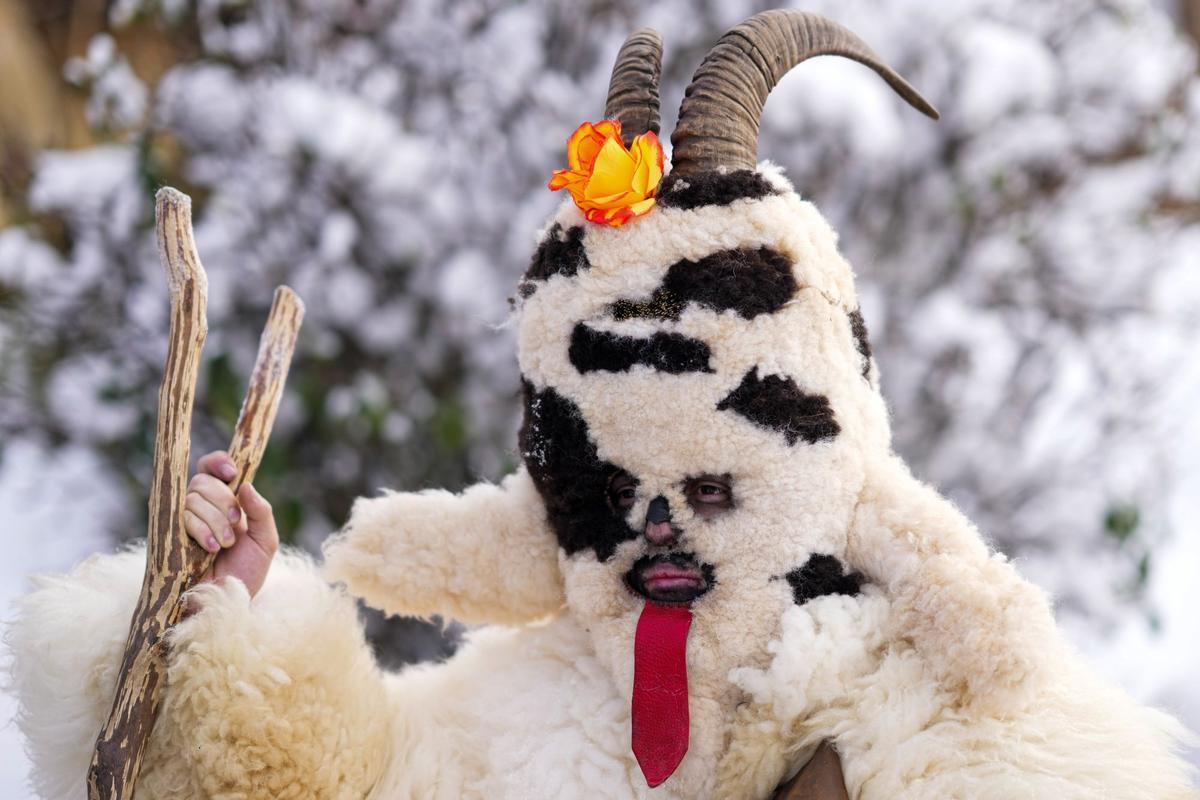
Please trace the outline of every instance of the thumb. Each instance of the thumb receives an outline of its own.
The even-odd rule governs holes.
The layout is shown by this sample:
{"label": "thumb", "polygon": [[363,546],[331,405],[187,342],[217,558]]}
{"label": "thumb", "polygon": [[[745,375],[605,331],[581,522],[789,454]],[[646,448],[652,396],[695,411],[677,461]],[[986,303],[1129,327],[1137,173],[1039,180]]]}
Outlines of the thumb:
{"label": "thumb", "polygon": [[248,537],[272,551],[278,546],[278,535],[271,505],[250,483],[244,483],[238,491],[238,500],[246,515]]}

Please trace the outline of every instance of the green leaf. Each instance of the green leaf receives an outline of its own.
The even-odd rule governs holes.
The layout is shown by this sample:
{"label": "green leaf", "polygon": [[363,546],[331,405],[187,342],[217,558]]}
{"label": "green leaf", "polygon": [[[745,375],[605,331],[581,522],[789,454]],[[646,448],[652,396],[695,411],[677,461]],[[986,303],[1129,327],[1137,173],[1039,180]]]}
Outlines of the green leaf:
{"label": "green leaf", "polygon": [[1115,539],[1119,544],[1123,544],[1131,538],[1138,529],[1140,522],[1140,516],[1139,509],[1132,505],[1123,505],[1110,508],[1105,517],[1104,526],[1106,533]]}

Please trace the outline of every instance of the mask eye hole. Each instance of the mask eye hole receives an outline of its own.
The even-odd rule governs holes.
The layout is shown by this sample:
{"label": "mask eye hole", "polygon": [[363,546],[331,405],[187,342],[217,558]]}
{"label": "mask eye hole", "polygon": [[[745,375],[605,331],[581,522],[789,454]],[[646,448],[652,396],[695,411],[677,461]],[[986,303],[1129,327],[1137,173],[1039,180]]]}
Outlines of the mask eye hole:
{"label": "mask eye hole", "polygon": [[636,496],[637,481],[626,472],[622,471],[617,473],[610,479],[607,494],[609,504],[613,509],[623,513],[633,506]]}
{"label": "mask eye hole", "polygon": [[685,494],[689,504],[695,513],[702,517],[710,517],[730,509],[733,505],[729,476],[702,475],[688,480],[685,485]]}

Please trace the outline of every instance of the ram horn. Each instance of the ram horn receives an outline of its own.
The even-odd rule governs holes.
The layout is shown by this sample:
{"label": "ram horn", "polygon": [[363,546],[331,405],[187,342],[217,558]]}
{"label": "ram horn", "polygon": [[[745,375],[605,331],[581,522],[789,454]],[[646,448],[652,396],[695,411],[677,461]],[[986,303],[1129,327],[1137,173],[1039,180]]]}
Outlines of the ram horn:
{"label": "ram horn", "polygon": [[682,176],[723,167],[731,170],[756,168],[759,122],[769,92],[790,69],[808,58],[824,55],[838,55],[858,61],[874,70],[907,102],[921,112],[937,120],[938,111],[874,53],[872,49],[847,28],[816,14],[792,10],[772,10],[757,14],[727,32],[708,53],[689,84],[671,140],[673,145],[672,174]]}
{"label": "ram horn", "polygon": [[611,76],[605,111],[605,119],[617,119],[621,123],[623,140],[628,147],[637,135],[650,131],[658,134],[660,127],[660,107],[659,86],[663,45],[661,37],[655,30],[645,27],[634,31],[625,41],[618,54]]}

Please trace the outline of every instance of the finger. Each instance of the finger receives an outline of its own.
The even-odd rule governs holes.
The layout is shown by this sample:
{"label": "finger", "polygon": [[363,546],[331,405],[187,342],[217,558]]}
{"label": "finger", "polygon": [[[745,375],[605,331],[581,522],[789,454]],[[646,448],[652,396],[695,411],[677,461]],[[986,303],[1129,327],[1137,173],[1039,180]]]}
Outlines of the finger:
{"label": "finger", "polygon": [[237,475],[236,465],[226,451],[220,450],[208,453],[200,458],[197,464],[197,472],[212,475],[226,482],[232,481]]}
{"label": "finger", "polygon": [[242,513],[232,490],[219,479],[207,474],[199,473],[194,475],[189,484],[189,491],[195,492],[224,513],[229,523],[237,523],[242,517]]}
{"label": "finger", "polygon": [[274,552],[278,545],[279,539],[272,508],[269,502],[259,494],[252,484],[246,483],[239,489],[238,498],[246,514],[248,526],[248,535],[270,552]]}
{"label": "finger", "polygon": [[216,552],[221,549],[219,543],[209,527],[201,518],[191,511],[185,508],[184,515],[185,529],[190,537],[196,541],[201,547],[210,552]]}
{"label": "finger", "polygon": [[235,537],[232,528],[224,512],[220,509],[195,492],[189,492],[185,499],[185,509],[189,510],[203,521],[224,547],[230,547],[235,543]]}

